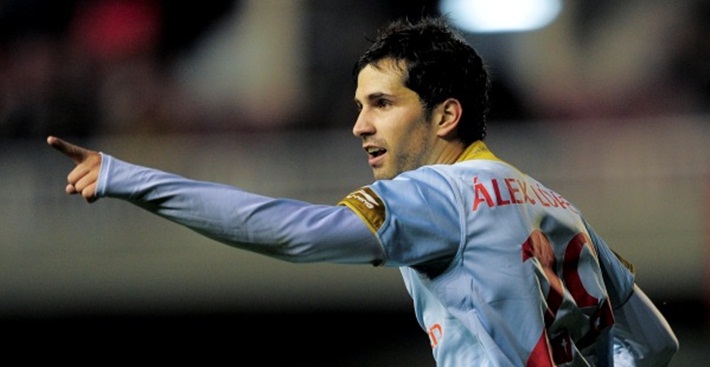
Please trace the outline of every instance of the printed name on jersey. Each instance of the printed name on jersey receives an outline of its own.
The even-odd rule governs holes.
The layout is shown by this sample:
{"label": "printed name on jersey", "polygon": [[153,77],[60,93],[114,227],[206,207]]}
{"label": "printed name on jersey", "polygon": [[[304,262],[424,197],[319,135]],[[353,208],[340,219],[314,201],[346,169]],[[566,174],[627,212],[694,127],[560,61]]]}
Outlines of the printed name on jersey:
{"label": "printed name on jersey", "polygon": [[364,187],[351,193],[342,200],[339,204],[348,206],[356,212],[366,223],[373,233],[377,232],[384,222],[385,216],[385,206],[381,198],[369,187]]}
{"label": "printed name on jersey", "polygon": [[531,184],[517,178],[494,178],[487,181],[479,181],[478,175],[473,179],[474,199],[472,210],[476,211],[482,203],[489,207],[526,204],[558,208],[569,209],[577,213],[577,210],[565,199],[561,195],[538,184]]}

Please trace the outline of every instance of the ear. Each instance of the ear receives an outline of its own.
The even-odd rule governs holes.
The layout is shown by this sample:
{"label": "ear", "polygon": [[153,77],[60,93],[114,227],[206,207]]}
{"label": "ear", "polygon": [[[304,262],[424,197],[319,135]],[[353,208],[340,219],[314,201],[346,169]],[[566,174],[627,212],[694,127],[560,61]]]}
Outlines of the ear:
{"label": "ear", "polygon": [[437,135],[441,137],[447,137],[451,138],[455,136],[455,132],[462,114],[462,107],[459,101],[453,98],[449,98],[440,104],[436,109],[436,113],[438,120],[438,128]]}

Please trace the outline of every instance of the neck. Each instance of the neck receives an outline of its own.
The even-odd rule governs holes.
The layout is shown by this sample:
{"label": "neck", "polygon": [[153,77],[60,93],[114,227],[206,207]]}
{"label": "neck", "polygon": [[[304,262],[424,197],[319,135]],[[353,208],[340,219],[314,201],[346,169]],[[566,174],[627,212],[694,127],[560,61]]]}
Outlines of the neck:
{"label": "neck", "polygon": [[434,162],[436,164],[451,164],[455,163],[464,151],[465,151],[466,147],[463,143],[457,140],[458,141],[450,141],[445,143],[438,151],[435,157]]}

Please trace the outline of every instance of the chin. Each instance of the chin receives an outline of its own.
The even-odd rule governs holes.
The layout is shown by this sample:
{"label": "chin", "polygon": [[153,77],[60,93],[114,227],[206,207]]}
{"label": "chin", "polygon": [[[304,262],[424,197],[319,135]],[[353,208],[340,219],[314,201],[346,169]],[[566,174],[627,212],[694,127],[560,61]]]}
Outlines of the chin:
{"label": "chin", "polygon": [[376,181],[377,180],[386,180],[394,178],[397,175],[386,172],[373,170],[373,175]]}

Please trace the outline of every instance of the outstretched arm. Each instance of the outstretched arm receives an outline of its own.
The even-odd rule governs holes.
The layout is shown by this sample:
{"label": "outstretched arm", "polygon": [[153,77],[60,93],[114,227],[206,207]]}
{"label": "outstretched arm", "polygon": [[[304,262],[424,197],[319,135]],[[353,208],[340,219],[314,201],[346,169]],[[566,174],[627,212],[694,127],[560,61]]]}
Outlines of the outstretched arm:
{"label": "outstretched arm", "polygon": [[69,174],[67,178],[68,183],[65,190],[69,194],[79,194],[86,199],[89,203],[96,201],[96,191],[98,178],[102,159],[100,153],[80,147],[53,136],[47,137],[47,143],[54,148],[73,160],[76,166]]}
{"label": "outstretched arm", "polygon": [[193,180],[173,174],[124,162],[108,155],[74,145],[55,137],[49,137],[47,143],[74,161],[76,166],[68,176],[67,194],[81,194],[89,203],[104,197],[121,199],[136,205],[152,213],[189,228],[205,236],[225,244],[291,262],[329,262],[342,263],[381,264],[385,258],[377,238],[354,212],[345,206],[317,205],[295,200],[272,198],[255,194],[227,185]]}

